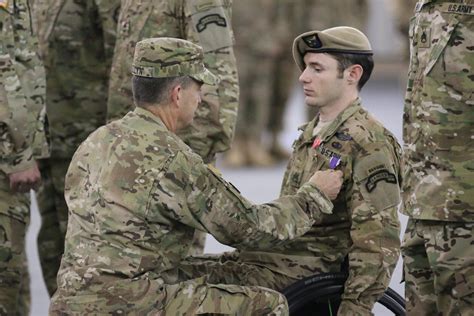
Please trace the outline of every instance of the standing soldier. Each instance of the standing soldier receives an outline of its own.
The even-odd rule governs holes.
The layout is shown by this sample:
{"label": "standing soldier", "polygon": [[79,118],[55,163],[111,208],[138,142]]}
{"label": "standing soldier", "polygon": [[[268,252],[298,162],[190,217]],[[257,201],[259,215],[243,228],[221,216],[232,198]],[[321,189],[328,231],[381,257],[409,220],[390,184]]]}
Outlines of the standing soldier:
{"label": "standing soldier", "polygon": [[411,51],[408,81],[404,112],[404,139],[405,143],[403,192],[404,212],[409,218],[402,248],[406,287],[407,309],[408,315],[473,315],[474,297],[474,114],[473,106],[474,68],[474,0],[458,1],[425,0],[418,2],[409,30]]}
{"label": "standing soldier", "polygon": [[121,0],[36,0],[34,10],[42,54],[45,62],[47,87],[47,109],[50,126],[52,146],[51,158],[40,162],[40,169],[44,178],[44,183],[38,193],[38,206],[41,214],[42,222],[38,238],[39,255],[44,277],[49,294],[53,294],[56,288],[56,276],[63,251],[64,239],[67,221],[67,206],[64,199],[64,178],[72,156],[79,145],[90,133],[106,122],[106,108],[108,81],[115,39],[116,23]]}
{"label": "standing soldier", "polygon": [[[203,103],[196,112],[196,116],[192,124],[178,133],[185,143],[201,156],[206,163],[213,163],[216,153],[225,151],[229,148],[233,138],[238,106],[238,82],[235,57],[233,51],[233,34],[231,30],[231,0],[123,0],[119,21],[118,35],[112,67],[111,79],[107,109],[108,118],[112,120],[120,118],[133,108],[131,84],[129,73],[132,62],[135,44],[142,39],[153,37],[173,37],[189,40],[203,47],[205,58],[205,65],[220,79],[220,83],[215,86],[203,85]],[[205,235],[198,231],[191,253],[201,253],[204,247]]]}
{"label": "standing soldier", "polygon": [[48,156],[48,146],[45,133],[45,88],[44,69],[37,53],[37,39],[31,27],[29,2],[25,0],[8,1],[2,0],[0,4],[0,193],[0,315],[28,315],[29,303],[29,281],[27,270],[25,247],[25,235],[29,223],[30,189],[36,189],[41,181],[41,177],[36,160]]}
{"label": "standing soldier", "polygon": [[[306,105],[317,108],[319,114],[309,123],[301,127],[301,135],[293,144],[294,151],[283,180],[281,197],[295,194],[317,170],[340,169],[344,175],[344,185],[334,203],[333,214],[324,216],[304,235],[287,244],[264,250],[244,248],[235,253],[217,258],[190,258],[180,267],[187,278],[206,274],[211,282],[223,282],[244,285],[257,285],[281,290],[302,278],[316,274],[348,270],[349,277],[346,282],[338,315],[370,316],[372,307],[388,286],[391,275],[399,256],[399,224],[397,211],[400,200],[400,167],[401,149],[393,135],[362,107],[359,92],[370,77],[373,68],[372,49],[367,37],[356,29],[348,27],[336,27],[321,31],[313,31],[304,33],[296,38],[293,45],[293,56],[302,73],[299,79],[303,85]],[[348,267],[344,263],[347,257]]]}

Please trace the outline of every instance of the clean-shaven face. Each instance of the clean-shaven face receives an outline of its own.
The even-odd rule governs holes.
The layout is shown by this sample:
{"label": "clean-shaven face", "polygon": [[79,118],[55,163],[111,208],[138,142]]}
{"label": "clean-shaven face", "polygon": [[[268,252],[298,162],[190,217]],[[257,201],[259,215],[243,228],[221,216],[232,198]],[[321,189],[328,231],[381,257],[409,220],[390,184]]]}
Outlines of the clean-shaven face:
{"label": "clean-shaven face", "polygon": [[327,54],[323,53],[313,53],[309,52],[304,55],[305,68],[299,78],[299,80],[303,85],[303,89],[305,97],[305,102],[308,106],[321,108],[322,107],[330,106],[341,97],[344,86],[344,81],[338,69],[338,62],[334,58]]}

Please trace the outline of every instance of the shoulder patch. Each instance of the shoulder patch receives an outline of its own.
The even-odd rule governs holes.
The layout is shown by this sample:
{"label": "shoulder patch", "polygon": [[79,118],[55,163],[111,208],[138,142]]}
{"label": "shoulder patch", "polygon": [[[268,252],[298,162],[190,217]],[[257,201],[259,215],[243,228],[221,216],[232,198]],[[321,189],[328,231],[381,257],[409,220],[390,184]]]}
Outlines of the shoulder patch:
{"label": "shoulder patch", "polygon": [[196,30],[200,33],[206,29],[209,24],[215,24],[218,26],[223,27],[227,27],[227,22],[225,18],[219,14],[215,13],[213,14],[206,15],[200,18],[196,26]]}
{"label": "shoulder patch", "polygon": [[387,182],[388,183],[397,184],[397,179],[395,175],[387,170],[388,169],[381,169],[381,170],[371,173],[367,179],[366,186],[366,188],[369,193],[373,191],[376,187],[378,182],[383,181]]}

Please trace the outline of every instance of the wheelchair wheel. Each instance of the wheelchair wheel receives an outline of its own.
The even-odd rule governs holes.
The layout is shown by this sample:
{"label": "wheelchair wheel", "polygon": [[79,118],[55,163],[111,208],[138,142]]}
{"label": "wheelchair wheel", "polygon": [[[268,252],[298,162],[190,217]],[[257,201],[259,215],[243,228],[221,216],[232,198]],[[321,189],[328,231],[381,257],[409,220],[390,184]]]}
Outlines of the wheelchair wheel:
{"label": "wheelchair wheel", "polygon": [[[336,315],[341,301],[340,298],[344,289],[344,284],[347,278],[347,274],[341,273],[326,273],[305,278],[285,288],[282,292],[286,297],[288,301],[290,311],[290,315],[295,316],[318,315]],[[405,315],[405,300],[397,293],[389,288],[379,300],[377,303],[384,307],[395,315],[400,316]]]}

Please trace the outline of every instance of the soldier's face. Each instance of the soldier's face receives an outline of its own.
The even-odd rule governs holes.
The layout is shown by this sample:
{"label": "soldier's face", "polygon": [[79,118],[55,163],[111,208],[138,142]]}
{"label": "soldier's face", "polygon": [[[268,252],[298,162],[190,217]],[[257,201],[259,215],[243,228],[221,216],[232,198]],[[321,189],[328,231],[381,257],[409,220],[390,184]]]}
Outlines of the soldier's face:
{"label": "soldier's face", "polygon": [[338,69],[338,63],[332,56],[322,53],[306,53],[304,60],[306,67],[298,79],[303,85],[303,89],[305,97],[305,102],[308,106],[317,107],[321,107],[330,106],[335,103],[342,95],[341,91],[344,87],[344,81]]}
{"label": "soldier's face", "polygon": [[180,119],[182,127],[189,125],[193,120],[195,112],[198,106],[201,101],[201,88],[202,84],[198,83],[199,82],[193,80],[191,84],[186,87],[182,89],[181,98],[181,112]]}

